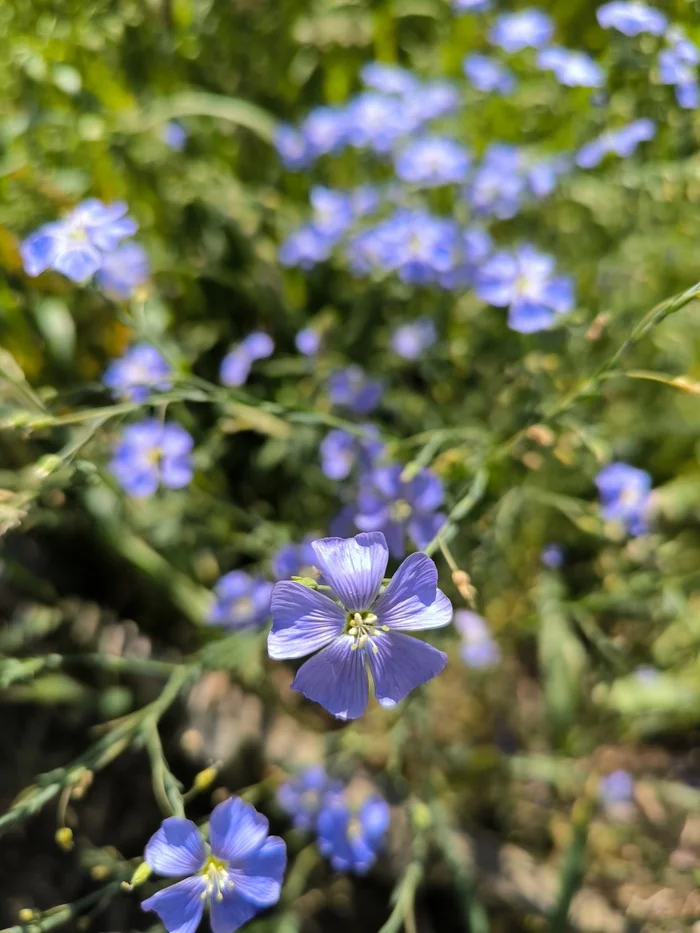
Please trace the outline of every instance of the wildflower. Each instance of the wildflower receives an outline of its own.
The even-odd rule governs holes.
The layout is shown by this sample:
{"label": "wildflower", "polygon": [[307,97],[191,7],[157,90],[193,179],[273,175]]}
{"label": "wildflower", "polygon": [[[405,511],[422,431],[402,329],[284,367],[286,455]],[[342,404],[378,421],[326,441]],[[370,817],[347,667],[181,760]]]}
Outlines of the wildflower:
{"label": "wildflower", "polygon": [[557,156],[537,161],[529,165],[526,170],[525,177],[530,192],[537,198],[544,198],[554,191],[561,176],[571,169],[571,160],[566,156]]}
{"label": "wildflower", "polygon": [[374,532],[347,539],[326,537],[313,543],[318,565],[336,600],[296,582],[286,580],[275,585],[272,597],[273,626],[268,639],[268,653],[273,659],[297,658],[314,653],[300,668],[291,687],[322,706],[339,719],[356,719],[364,713],[368,700],[368,668],[371,673],[376,699],[384,706],[394,706],[412,690],[436,676],[446,666],[446,655],[429,645],[403,633],[448,625],[453,613],[449,600],[437,587],[437,570],[432,560],[423,554],[412,554],[403,563],[380,596],[389,554],[384,534]]}
{"label": "wildflower", "polygon": [[136,498],[152,496],[160,485],[174,489],[183,488],[191,482],[193,474],[192,450],[193,440],[190,434],[179,424],[172,422],[162,423],[159,419],[150,418],[125,427],[110,464],[111,471],[125,491]]}
{"label": "wildflower", "polygon": [[381,206],[381,196],[379,191],[375,186],[369,185],[362,185],[350,192],[351,207],[355,218],[362,217],[375,212]]}
{"label": "wildflower", "polygon": [[219,625],[235,630],[260,626],[269,616],[272,584],[260,577],[254,577],[241,570],[235,570],[224,575],[219,579],[214,588],[215,601],[208,618],[210,624]]}
{"label": "wildflower", "polygon": [[543,549],[540,555],[540,560],[543,565],[549,569],[555,570],[563,566],[565,559],[565,551],[563,547],[556,543],[549,543]]}
{"label": "wildflower", "polygon": [[371,62],[364,65],[360,73],[360,77],[364,85],[382,93],[402,96],[410,93],[418,88],[419,82],[415,75],[408,70],[395,65],[377,62]]}
{"label": "wildflower", "polygon": [[677,100],[680,106],[686,109],[695,109],[700,93],[698,89],[698,64],[700,60],[700,51],[694,43],[681,35],[677,37],[670,48],[663,49],[659,54],[659,79],[661,83],[675,86]]}
{"label": "wildflower", "polygon": [[414,92],[405,98],[404,119],[407,123],[406,132],[413,131],[423,124],[443,116],[449,115],[457,110],[461,102],[460,93],[456,86],[450,82],[442,80],[428,82],[422,85]]}
{"label": "wildflower", "polygon": [[162,128],[161,133],[161,137],[166,146],[174,151],[179,152],[185,148],[188,136],[186,130],[177,121],[168,121]]}
{"label": "wildflower", "polygon": [[416,117],[412,117],[405,105],[393,95],[387,95],[372,91],[367,91],[360,94],[349,103],[347,117],[347,139],[352,146],[359,149],[367,149],[382,154],[389,152],[397,141],[417,128],[419,121]]}
{"label": "wildflower", "polygon": [[381,381],[369,378],[361,367],[353,364],[343,369],[337,370],[331,373],[328,383],[328,393],[333,404],[346,407],[357,414],[368,414],[374,410],[380,402],[383,391],[383,385]]}
{"label": "wildflower", "polygon": [[143,247],[136,243],[124,243],[119,245],[113,250],[103,256],[101,266],[96,275],[97,284],[111,297],[121,300],[129,298],[137,288],[146,282],[150,274],[150,263],[146,252]]}
{"label": "wildflower", "polygon": [[527,194],[527,188],[522,157],[518,149],[510,145],[497,143],[489,146],[465,190],[466,199],[476,216],[493,216],[499,219],[509,219],[515,216],[523,200]]}
{"label": "wildflower", "polygon": [[656,125],[652,120],[641,118],[617,130],[611,130],[604,133],[596,139],[584,145],[576,155],[576,163],[579,167],[587,169],[599,165],[606,155],[612,153],[624,158],[633,154],[641,142],[651,140],[656,134]]}
{"label": "wildflower", "polygon": [[328,857],[334,870],[342,872],[350,871],[359,875],[365,874],[374,863],[383,845],[390,821],[390,812],[386,801],[376,795],[367,798],[356,812],[344,800],[336,798],[329,801],[322,809],[317,820],[318,846],[322,854]]}
{"label": "wildflower", "polygon": [[149,344],[141,343],[132,347],[120,358],[111,362],[107,368],[103,377],[103,383],[110,388],[115,396],[141,403],[148,399],[152,391],[165,391],[171,388],[172,382],[170,378],[172,373],[171,367],[159,350]]}
{"label": "wildflower", "polygon": [[450,138],[433,136],[416,140],[404,148],[395,158],[395,168],[397,176],[404,181],[416,185],[431,187],[465,182],[470,162],[469,154],[465,148]]}
{"label": "wildflower", "polygon": [[593,59],[584,52],[571,50],[559,47],[548,47],[540,50],[537,57],[537,64],[540,69],[552,71],[560,84],[570,87],[578,87],[597,88],[603,86],[605,79],[605,72]]}
{"label": "wildflower", "polygon": [[651,486],[651,477],[649,473],[622,462],[614,462],[603,468],[597,475],[595,479],[601,502],[601,514],[606,521],[620,521],[630,535],[637,536],[647,532],[647,516]]}
{"label": "wildflower", "polygon": [[480,227],[473,226],[466,228],[459,233],[459,241],[458,258],[447,271],[439,274],[436,279],[442,287],[449,289],[464,289],[473,285],[477,271],[491,251],[492,247],[492,241],[490,235]]}
{"label": "wildflower", "polygon": [[246,382],[253,363],[258,360],[269,357],[274,349],[274,343],[268,335],[262,332],[252,332],[239,344],[224,357],[220,369],[220,377],[222,384],[226,386],[237,387],[242,385]]}
{"label": "wildflower", "polygon": [[311,269],[318,263],[326,260],[330,255],[333,244],[327,237],[312,224],[305,224],[289,235],[280,247],[279,254],[280,261],[284,266],[291,267],[297,266],[305,270]]}
{"label": "wildflower", "polygon": [[406,533],[418,549],[426,547],[439,531],[447,518],[439,509],[443,502],[444,493],[440,479],[427,468],[420,471],[413,479],[406,481],[401,480],[402,468],[400,464],[389,464],[376,467],[363,478],[358,497],[355,524],[361,531],[370,532],[381,531],[386,538],[392,556],[402,557],[405,552],[405,541]]}
{"label": "wildflower", "polygon": [[311,155],[304,134],[295,128],[286,124],[279,124],[276,130],[275,137],[275,146],[278,154],[285,168],[292,170],[296,170],[306,167],[311,159]]}
{"label": "wildflower", "polygon": [[498,644],[493,640],[486,621],[480,616],[468,610],[456,610],[454,617],[454,623],[462,638],[461,657],[465,664],[471,668],[478,669],[494,666],[500,662],[501,654]]}
{"label": "wildflower", "polygon": [[306,327],[296,333],[295,340],[295,346],[300,353],[306,356],[315,356],[319,351],[322,339],[321,332],[311,327]]}
{"label": "wildflower", "polygon": [[658,36],[663,34],[667,25],[667,18],[662,12],[636,0],[613,0],[599,8],[596,14],[600,26],[606,29],[615,29],[629,37],[634,37],[643,33],[648,33]]}
{"label": "wildflower", "polygon": [[288,543],[277,550],[272,562],[273,572],[276,579],[287,579],[293,576],[316,577],[314,570],[315,556],[310,537],[306,537],[300,544]]}
{"label": "wildflower", "polygon": [[457,13],[470,12],[486,12],[492,7],[492,0],[453,0],[453,8]]}
{"label": "wildflower", "polygon": [[336,152],[340,150],[346,145],[348,125],[347,116],[343,109],[330,107],[319,107],[309,113],[301,126],[301,132],[307,147],[308,156],[312,158]]}
{"label": "wildflower", "polygon": [[516,83],[514,73],[506,66],[496,59],[486,55],[474,53],[465,57],[462,64],[463,73],[472,86],[477,90],[486,93],[510,94],[514,89]]}
{"label": "wildflower", "polygon": [[370,469],[384,450],[384,446],[380,439],[379,431],[374,424],[363,425],[364,435],[359,436],[340,429],[331,429],[321,443],[320,448],[322,472],[331,480],[341,480],[347,478],[355,467],[364,472]]}
{"label": "wildflower", "polygon": [[282,784],[277,791],[277,802],[292,818],[295,828],[303,830],[315,829],[319,812],[332,800],[342,793],[342,783],[329,778],[323,766],[316,765],[307,768],[290,780]]}
{"label": "wildflower", "polygon": [[435,326],[431,318],[423,317],[411,322],[404,323],[395,329],[391,338],[391,348],[398,355],[407,360],[416,360],[422,356],[424,352],[434,344],[437,338]]}
{"label": "wildflower", "polygon": [[313,210],[313,227],[328,241],[333,243],[345,233],[352,222],[354,214],[351,199],[347,194],[320,186],[316,186],[311,189],[310,199]]}
{"label": "wildflower", "polygon": [[145,851],[145,861],[155,872],[166,877],[182,879],[145,900],[141,905],[144,910],[155,912],[169,933],[194,933],[201,920],[206,905],[209,909],[213,933],[232,933],[263,909],[278,903],[286,862],[286,845],[281,838],[269,835],[269,821],[251,805],[236,797],[232,797],[215,807],[211,815],[208,845],[204,842],[197,827],[192,821],[179,817],[168,817],[148,842]]}
{"label": "wildflower", "polygon": [[526,245],[518,248],[514,253],[500,252],[493,255],[486,261],[478,273],[475,290],[478,297],[492,305],[509,309],[508,324],[510,328],[522,333],[531,333],[548,328],[553,324],[557,315],[571,311],[574,305],[573,286],[572,280],[568,277],[554,275],[555,263],[553,257],[540,253],[532,246]]}
{"label": "wildflower", "polygon": [[608,806],[616,804],[632,802],[634,792],[634,782],[629,773],[621,769],[615,771],[601,778],[598,785],[598,793],[603,802]]}
{"label": "wildflower", "polygon": [[489,40],[509,53],[517,52],[529,47],[540,48],[550,41],[553,31],[553,25],[550,17],[540,10],[534,9],[526,9],[518,12],[502,14],[495,22],[489,33]]}

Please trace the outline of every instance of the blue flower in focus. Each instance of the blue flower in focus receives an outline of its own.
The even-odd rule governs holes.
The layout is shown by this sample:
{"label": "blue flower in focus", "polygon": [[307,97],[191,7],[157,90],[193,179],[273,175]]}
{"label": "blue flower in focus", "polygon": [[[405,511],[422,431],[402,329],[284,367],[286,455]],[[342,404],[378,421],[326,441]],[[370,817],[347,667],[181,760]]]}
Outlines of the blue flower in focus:
{"label": "blue flower in focus", "polygon": [[334,371],[330,376],[328,382],[328,393],[333,404],[345,407],[357,414],[369,414],[379,405],[383,392],[383,383],[378,380],[371,379],[360,366],[354,364],[342,369]]}
{"label": "blue flower in focus", "polygon": [[330,479],[339,480],[347,478],[356,466],[360,472],[367,472],[384,452],[384,446],[380,439],[379,431],[375,424],[363,425],[364,436],[359,436],[340,429],[333,429],[326,435],[320,446],[322,472]]}
{"label": "blue flower in focus", "polygon": [[294,170],[306,167],[310,160],[310,152],[304,134],[294,127],[287,124],[279,124],[275,133],[275,146],[278,154],[283,164],[287,169]]}
{"label": "blue flower in focus", "polygon": [[22,242],[20,249],[25,271],[31,276],[37,276],[51,267],[75,282],[85,282],[101,268],[105,255],[115,249],[124,238],[134,234],[139,226],[127,214],[127,205],[120,201],[107,205],[97,199],[91,198],[81,203],[62,219],[44,225]]}
{"label": "blue flower in focus", "polygon": [[465,190],[467,201],[477,216],[492,216],[504,220],[515,216],[528,192],[521,153],[517,148],[506,144],[495,143],[489,146]]}
{"label": "blue flower in focus", "polygon": [[263,909],[273,905],[279,900],[286,863],[286,845],[281,838],[269,835],[269,821],[251,805],[235,796],[214,807],[209,824],[209,845],[204,842],[198,828],[192,821],[179,817],[167,817],[146,845],[144,857],[147,864],[157,873],[167,878],[183,878],[142,902],[142,909],[156,913],[169,933],[195,933],[206,906],[210,912],[210,922],[213,933],[232,933]]}
{"label": "blue flower in focus", "polygon": [[407,534],[418,549],[426,547],[439,531],[446,521],[446,516],[439,510],[443,503],[444,493],[441,480],[427,468],[422,470],[411,480],[405,481],[401,479],[402,469],[401,464],[390,464],[375,467],[362,478],[356,506],[355,525],[362,531],[370,532],[381,531],[386,539],[392,556],[399,558],[406,553],[405,539]]}
{"label": "blue flower in focus", "polygon": [[315,765],[307,768],[290,780],[282,784],[278,789],[276,797],[278,803],[292,818],[294,827],[301,830],[315,829],[318,817],[321,811],[343,793],[342,783],[329,777],[322,765]]}
{"label": "blue flower in focus", "polygon": [[268,335],[262,332],[252,332],[239,344],[224,357],[220,369],[220,379],[223,385],[233,387],[241,386],[246,382],[253,364],[257,360],[269,357],[274,350],[274,342]]}
{"label": "blue flower in focus", "polygon": [[434,136],[416,140],[405,147],[394,159],[396,175],[404,181],[416,185],[431,187],[465,182],[470,163],[469,151],[451,138]]}
{"label": "blue flower in focus", "polygon": [[172,387],[172,369],[167,361],[156,347],[142,343],[132,347],[120,358],[111,362],[104,373],[103,382],[116,397],[140,403],[146,401],[153,391],[166,391]]}
{"label": "blue flower in focus", "polygon": [[492,7],[492,0],[453,0],[453,8],[457,13],[470,12],[486,12]]}
{"label": "blue flower in focus", "polygon": [[160,485],[174,489],[183,488],[191,482],[193,475],[193,465],[192,454],[193,440],[190,434],[177,423],[162,423],[158,418],[150,418],[125,427],[110,463],[110,469],[118,482],[127,493],[136,497],[147,497],[153,495]]}
{"label": "blue flower in focus", "polygon": [[330,243],[334,243],[347,231],[354,217],[353,203],[351,197],[345,193],[320,186],[316,186],[311,189],[310,200],[313,211],[313,227]]}
{"label": "blue flower in focus", "polygon": [[343,109],[324,106],[311,111],[301,125],[301,132],[306,145],[308,157],[312,158],[340,151],[347,143],[348,122],[346,113]]}
{"label": "blue flower in focus", "polygon": [[188,137],[186,130],[177,121],[168,121],[162,128],[161,133],[161,137],[166,146],[172,150],[178,152],[184,150]]}
{"label": "blue flower in focus", "polygon": [[583,52],[571,50],[560,47],[547,47],[539,51],[537,58],[537,64],[540,69],[552,71],[560,84],[570,87],[578,87],[595,88],[602,87],[605,81],[605,72],[590,56]]}
{"label": "blue flower in focus", "polygon": [[127,299],[142,285],[148,280],[150,273],[150,263],[146,252],[143,247],[136,243],[124,243],[115,247],[115,249],[103,256],[102,264],[96,275],[97,284],[110,296],[119,300]]}
{"label": "blue flower in focus", "polygon": [[270,613],[270,601],[273,585],[260,577],[254,577],[241,570],[235,570],[223,575],[217,582],[214,588],[215,601],[207,618],[210,624],[223,626],[233,630],[239,630],[245,628],[258,627],[266,621]]}
{"label": "blue flower in focus", "polygon": [[634,781],[630,774],[622,769],[619,769],[599,779],[598,792],[601,799],[606,806],[610,806],[622,803],[628,803],[633,800],[634,792]]}
{"label": "blue flower in focus", "polygon": [[383,94],[390,94],[402,96],[411,93],[419,87],[419,82],[415,75],[408,70],[398,66],[379,62],[371,62],[364,65],[360,73],[360,77],[364,85]]}
{"label": "blue flower in focus", "polygon": [[430,318],[424,317],[405,323],[395,329],[391,338],[391,348],[398,355],[407,360],[416,360],[436,342],[437,335],[434,323]]}
{"label": "blue flower in focus", "polygon": [[500,661],[501,654],[499,645],[493,640],[486,621],[480,616],[468,610],[456,610],[454,617],[454,624],[461,636],[462,643],[461,650],[461,658],[468,667],[479,669],[496,666]]}
{"label": "blue flower in focus", "polygon": [[433,561],[424,554],[412,554],[401,565],[386,589],[380,594],[390,552],[383,534],[374,532],[347,539],[326,537],[313,543],[318,565],[335,598],[290,580],[276,583],[272,595],[273,626],[268,638],[268,654],[276,660],[314,655],[299,668],[291,687],[322,706],[339,719],[356,719],[364,713],[369,697],[368,671],[371,675],[375,695],[381,706],[394,706],[412,690],[441,673],[448,659],[444,653],[404,633],[446,626],[452,618],[452,605],[437,587],[437,570]]}
{"label": "blue flower in focus", "polygon": [[660,11],[636,0],[613,0],[613,2],[606,3],[597,10],[597,18],[600,26],[606,29],[615,29],[630,37],[646,33],[658,36],[663,35],[668,22],[666,16]]}
{"label": "blue flower in focus", "polygon": [[543,11],[536,9],[526,9],[518,12],[502,14],[496,21],[489,32],[489,41],[509,53],[517,52],[527,48],[540,48],[549,42],[553,33],[553,24],[550,18]]}
{"label": "blue flower in focus", "polygon": [[640,142],[652,140],[656,133],[656,123],[643,117],[620,129],[607,131],[596,139],[584,145],[578,152],[576,156],[576,164],[580,167],[586,169],[595,167],[600,164],[607,154],[614,154],[624,158],[633,154]]}
{"label": "blue flower in focus", "polygon": [[492,305],[509,309],[508,324],[510,328],[521,333],[531,333],[549,328],[554,322],[558,314],[564,314],[572,310],[574,304],[573,283],[569,277],[555,275],[555,261],[553,257],[540,253],[531,245],[520,246],[514,253],[502,252],[496,253],[487,260],[477,274],[475,290],[478,297]]}
{"label": "blue flower in focus", "polygon": [[514,90],[516,82],[513,72],[506,66],[498,60],[490,56],[474,53],[465,57],[462,63],[462,69],[466,78],[475,89],[484,93],[492,93],[509,94]]}
{"label": "blue flower in focus", "polygon": [[560,545],[556,543],[549,543],[543,549],[540,556],[540,560],[543,565],[549,569],[556,570],[563,566],[565,559],[565,549]]}
{"label": "blue flower in focus", "polygon": [[318,352],[321,345],[322,337],[321,332],[311,327],[306,327],[296,333],[295,340],[295,345],[297,350],[304,356],[315,356]]}
{"label": "blue flower in focus", "polygon": [[312,546],[311,538],[307,537],[299,544],[290,543],[282,546],[276,553],[272,562],[273,573],[276,579],[288,579],[294,576],[302,576],[314,578],[318,575],[314,574],[315,553]]}
{"label": "blue flower in focus", "polygon": [[383,845],[390,822],[390,812],[387,803],[379,796],[372,796],[365,800],[357,811],[353,811],[345,800],[332,798],[322,809],[317,820],[318,846],[321,853],[329,858],[333,870],[341,872],[350,872],[364,876],[374,863]]}
{"label": "blue flower in focus", "polygon": [[281,263],[288,267],[299,267],[305,270],[309,270],[319,263],[329,258],[333,245],[333,241],[326,237],[313,224],[306,224],[290,234],[280,247],[278,255]]}
{"label": "blue flower in focus", "polygon": [[672,46],[661,51],[658,59],[660,83],[675,86],[677,102],[685,109],[696,109],[700,93],[698,86],[698,64],[700,60],[700,51],[694,43],[681,35],[677,37]]}
{"label": "blue flower in focus", "polygon": [[601,514],[606,521],[617,521],[622,523],[629,534],[634,536],[647,533],[647,515],[652,481],[650,474],[623,462],[614,462],[601,469],[595,478],[601,502]]}

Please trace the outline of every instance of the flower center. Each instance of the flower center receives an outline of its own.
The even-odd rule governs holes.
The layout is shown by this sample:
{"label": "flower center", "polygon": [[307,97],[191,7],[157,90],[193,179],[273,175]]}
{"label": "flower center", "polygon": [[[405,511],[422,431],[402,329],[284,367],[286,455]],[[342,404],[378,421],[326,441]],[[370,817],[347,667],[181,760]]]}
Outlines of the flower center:
{"label": "flower center", "polygon": [[319,800],[319,795],[318,791],[309,789],[303,793],[301,798],[302,806],[309,811],[313,811],[318,808]]}
{"label": "flower center", "polygon": [[248,618],[253,614],[255,606],[252,599],[246,595],[235,600],[232,606],[232,616],[234,621],[239,621]]}
{"label": "flower center", "polygon": [[[354,640],[351,649],[355,650],[359,648],[364,648],[369,638],[375,637],[382,632],[389,632],[388,626],[378,626],[378,617],[372,612],[367,611],[361,612],[348,613],[345,628],[345,633],[351,636]],[[373,649],[375,653],[379,650],[373,645]]]}
{"label": "flower center", "polygon": [[350,840],[358,839],[362,834],[362,826],[360,820],[356,818],[351,818],[347,825],[347,835]]}
{"label": "flower center", "polygon": [[412,511],[412,507],[406,500],[400,499],[394,502],[390,507],[390,516],[392,520],[399,522],[403,522],[410,518]]}
{"label": "flower center", "polygon": [[224,896],[224,892],[233,889],[234,883],[229,876],[227,862],[210,855],[202,869],[201,874],[206,880],[206,887],[201,896],[204,899],[215,899],[222,902]]}
{"label": "flower center", "polygon": [[146,455],[147,462],[151,465],[155,466],[159,464],[163,454],[163,452],[160,448],[156,447],[150,450]]}

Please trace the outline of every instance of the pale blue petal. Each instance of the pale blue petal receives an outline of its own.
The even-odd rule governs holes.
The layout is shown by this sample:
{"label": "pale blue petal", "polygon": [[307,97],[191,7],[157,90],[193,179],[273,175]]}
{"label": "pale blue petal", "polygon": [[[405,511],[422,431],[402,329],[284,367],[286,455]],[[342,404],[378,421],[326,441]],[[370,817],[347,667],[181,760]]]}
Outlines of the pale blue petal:
{"label": "pale blue petal", "polygon": [[547,329],[551,326],[555,318],[555,311],[543,304],[525,299],[519,299],[511,305],[508,317],[508,324],[511,329],[520,333],[533,333]]}
{"label": "pale blue petal", "polygon": [[318,703],[339,719],[357,719],[365,712],[368,699],[368,681],[363,650],[352,650],[354,640],[349,636],[342,636],[304,663],[292,684],[292,688],[300,692],[309,699]]}
{"label": "pale blue petal", "polygon": [[176,456],[174,457],[164,457],[161,463],[161,471],[162,481],[165,486],[172,489],[179,489],[188,485],[191,481],[193,477],[193,468],[190,456]]}
{"label": "pale blue petal", "polygon": [[210,820],[210,845],[215,857],[232,862],[248,857],[260,849],[268,835],[269,825],[267,818],[261,814],[250,804],[237,797],[233,796],[213,809]]}
{"label": "pale blue petal", "polygon": [[54,268],[73,281],[78,283],[86,281],[100,268],[102,262],[100,254],[88,245],[81,247],[73,247],[57,254],[54,261]]}
{"label": "pale blue petal", "polygon": [[195,877],[185,879],[159,892],[141,903],[142,910],[155,911],[169,933],[195,933],[201,919],[205,902],[202,896],[206,889],[206,879],[200,875]]}
{"label": "pale blue petal", "polygon": [[283,839],[272,835],[258,852],[232,867],[229,873],[237,891],[244,899],[261,908],[273,905],[279,900],[282,881],[286,865],[287,855],[286,846]]}
{"label": "pale blue petal", "polygon": [[366,836],[373,844],[377,844],[388,830],[390,822],[390,809],[385,800],[378,796],[374,796],[367,799],[362,805],[359,814],[359,819]]}
{"label": "pale blue petal", "polygon": [[411,631],[441,627],[450,623],[453,611],[450,601],[437,587],[437,569],[433,561],[425,554],[417,553],[411,555],[403,562],[373,609],[379,620],[379,625],[386,625],[395,630]]}
{"label": "pale blue petal", "polygon": [[147,843],[144,856],[145,860],[152,869],[159,874],[168,877],[177,877],[195,873],[203,867],[206,859],[206,850],[200,833],[197,827],[192,821],[178,817],[169,817],[164,820],[160,827]]}
{"label": "pale blue petal", "polygon": [[428,513],[426,514],[416,513],[409,521],[407,528],[410,536],[417,548],[424,549],[435,537],[446,522],[446,517],[444,513]]}
{"label": "pale blue petal", "polygon": [[384,577],[388,560],[388,549],[384,535],[378,532],[360,534],[353,538],[325,538],[312,543],[317,560],[318,567],[346,609],[353,612],[369,609],[377,595]]}
{"label": "pale blue petal", "polygon": [[210,923],[213,933],[232,933],[246,923],[261,909],[246,900],[234,889],[230,893],[226,892],[222,900],[212,899],[210,907]]}
{"label": "pale blue petal", "polygon": [[276,584],[272,593],[271,607],[274,624],[268,638],[268,653],[271,658],[278,659],[303,657],[324,647],[342,632],[347,616],[336,603],[324,594],[294,581],[281,581]]}
{"label": "pale blue petal", "polygon": [[381,703],[387,699],[393,704],[402,700],[410,691],[433,678],[443,670],[447,662],[447,655],[427,644],[411,636],[395,632],[391,632],[371,638],[371,649],[367,649],[366,654],[373,680],[376,698]]}

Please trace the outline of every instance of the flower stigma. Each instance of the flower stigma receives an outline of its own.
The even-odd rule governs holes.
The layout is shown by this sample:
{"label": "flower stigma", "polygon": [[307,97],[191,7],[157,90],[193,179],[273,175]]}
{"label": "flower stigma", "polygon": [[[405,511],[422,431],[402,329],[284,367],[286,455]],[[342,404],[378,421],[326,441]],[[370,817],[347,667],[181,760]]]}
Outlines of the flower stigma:
{"label": "flower stigma", "polygon": [[206,887],[200,896],[203,900],[207,898],[213,899],[215,897],[217,901],[222,901],[224,897],[224,892],[233,889],[234,884],[229,875],[227,862],[210,855],[200,874],[206,878]]}
{"label": "flower stigma", "polygon": [[[345,633],[354,638],[354,642],[351,647],[351,651],[360,648],[364,648],[369,638],[375,637],[382,632],[389,632],[389,627],[385,625],[381,626],[378,625],[378,617],[373,613],[369,611],[365,612],[360,612],[348,613],[345,629]],[[378,653],[378,649],[376,645],[372,645],[374,653]]]}

